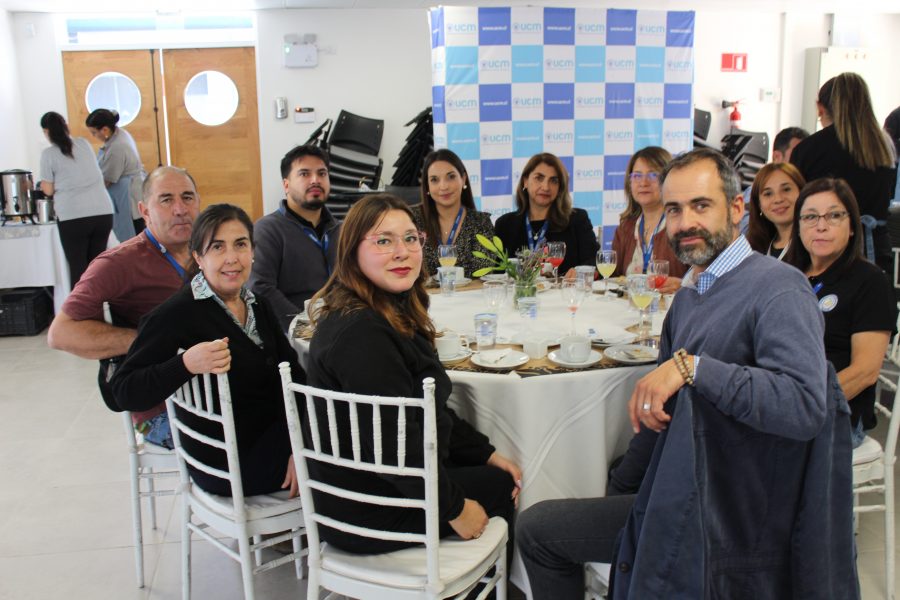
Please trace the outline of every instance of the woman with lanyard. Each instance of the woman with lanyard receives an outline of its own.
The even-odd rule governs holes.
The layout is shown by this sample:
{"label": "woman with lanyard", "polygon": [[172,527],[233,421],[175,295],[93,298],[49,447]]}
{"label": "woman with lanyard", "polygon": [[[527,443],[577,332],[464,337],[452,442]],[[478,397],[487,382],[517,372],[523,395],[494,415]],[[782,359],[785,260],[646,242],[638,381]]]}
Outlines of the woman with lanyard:
{"label": "woman with lanyard", "polygon": [[823,178],[807,184],[802,190],[796,203],[794,214],[797,225],[792,231],[790,247],[785,261],[805,272],[819,301],[825,324],[824,340],[826,357],[836,368],[839,383],[851,407],[851,431],[853,447],[858,447],[865,438],[865,431],[875,427],[875,385],[890,337],[895,328],[896,308],[890,282],[881,270],[861,255],[862,225],[855,198],[848,184],[841,179]]}
{"label": "woman with lanyard", "polygon": [[141,199],[143,181],[146,175],[134,140],[127,131],[117,126],[119,113],[106,109],[96,109],[89,114],[85,123],[94,138],[104,143],[98,153],[98,161],[106,183],[107,189],[115,209],[113,230],[118,240],[122,242],[132,237],[144,227],[137,204]]}
{"label": "woman with lanyard", "polygon": [[769,163],[761,168],[757,174],[752,185],[749,212],[749,223],[746,235],[748,242],[755,251],[783,260],[789,248],[794,220],[794,207],[801,190],[806,182],[801,173],[791,163]]}
{"label": "woman with lanyard", "polygon": [[488,213],[477,211],[465,166],[460,158],[452,150],[440,149],[430,153],[424,160],[421,178],[421,204],[412,208],[415,225],[427,235],[424,249],[425,269],[430,276],[436,273],[440,264],[437,250],[439,245],[452,245],[456,247],[457,266],[464,269],[466,277],[471,277],[472,272],[492,264],[488,260],[476,258],[472,252],[481,248],[475,234],[481,234],[489,238],[493,238],[494,230]]}
{"label": "woman with lanyard", "polygon": [[802,141],[794,148],[790,159],[808,181],[823,177],[843,178],[850,187],[858,203],[864,232],[863,248],[866,257],[888,272],[892,271],[893,259],[886,223],[890,201],[894,194],[896,171],[892,145],[875,118],[867,85],[861,77],[854,73],[843,73],[825,82],[819,91],[816,103],[819,117],[823,128]]}
{"label": "woman with lanyard", "polygon": [[594,265],[599,246],[586,210],[574,208],[568,188],[568,173],[559,158],[549,153],[542,153],[531,157],[524,167],[516,189],[517,211],[503,215],[495,222],[495,231],[511,253],[522,248],[536,250],[548,242],[564,242],[566,247],[564,260],[558,267],[558,273],[565,273],[567,277],[574,277],[574,267],[580,265]]}
{"label": "woman with lanyard", "polygon": [[679,262],[669,244],[665,229],[665,217],[658,178],[661,171],[671,159],[670,153],[662,147],[650,146],[637,151],[631,158],[626,169],[624,189],[627,202],[626,209],[620,214],[620,223],[615,232],[611,248],[616,251],[617,259],[615,275],[626,275],[634,273],[646,273],[651,260],[666,260],[669,264],[669,276],[663,286],[659,288],[662,293],[674,293],[680,286],[682,277],[687,270],[686,266]]}

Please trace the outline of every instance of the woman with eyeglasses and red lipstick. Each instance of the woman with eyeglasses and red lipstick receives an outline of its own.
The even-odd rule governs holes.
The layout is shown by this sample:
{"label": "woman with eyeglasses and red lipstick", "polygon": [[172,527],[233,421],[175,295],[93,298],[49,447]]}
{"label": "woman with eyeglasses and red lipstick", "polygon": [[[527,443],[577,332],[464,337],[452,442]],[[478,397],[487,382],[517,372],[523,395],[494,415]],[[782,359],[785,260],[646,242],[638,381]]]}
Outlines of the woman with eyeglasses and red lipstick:
{"label": "woman with eyeglasses and red lipstick", "polygon": [[[434,377],[438,447],[438,500],[442,537],[456,534],[464,539],[479,538],[491,515],[505,518],[513,531],[513,517],[522,475],[518,466],[495,450],[486,437],[460,418],[446,405],[452,385],[434,349],[435,328],[428,313],[429,299],[422,270],[424,234],[416,229],[411,210],[402,199],[386,194],[366,196],[352,207],[342,225],[335,269],[325,286],[313,297],[313,304],[323,301],[312,317],[316,329],[310,344],[308,380],[312,386],[335,391],[396,397],[421,397],[423,378]],[[377,507],[323,494],[316,497],[316,507],[321,513],[368,528],[413,532],[425,532],[421,510],[387,506]],[[341,487],[364,489],[368,493],[381,496],[423,498],[421,480],[399,476],[387,477],[320,463],[310,463],[309,470],[319,470],[318,477]],[[346,551],[363,554],[381,553],[415,545],[409,542],[376,540],[323,527],[322,539]],[[411,411],[407,419],[407,465],[423,465],[421,414]],[[396,414],[382,408],[384,456],[396,455]],[[349,419],[338,414],[338,434],[342,447],[350,447]],[[373,431],[360,431],[362,451],[372,453]],[[371,422],[371,418],[360,414],[360,423]],[[319,422],[327,422],[322,405]]]}

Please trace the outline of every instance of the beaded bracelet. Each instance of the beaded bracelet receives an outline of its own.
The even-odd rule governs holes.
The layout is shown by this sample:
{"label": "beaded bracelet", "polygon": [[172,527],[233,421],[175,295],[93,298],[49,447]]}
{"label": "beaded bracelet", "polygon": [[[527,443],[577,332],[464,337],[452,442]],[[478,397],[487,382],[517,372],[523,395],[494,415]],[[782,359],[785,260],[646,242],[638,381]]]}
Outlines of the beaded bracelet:
{"label": "beaded bracelet", "polygon": [[673,358],[677,368],[682,377],[687,384],[693,386],[694,384],[694,378],[687,365],[687,352],[683,347],[674,353]]}

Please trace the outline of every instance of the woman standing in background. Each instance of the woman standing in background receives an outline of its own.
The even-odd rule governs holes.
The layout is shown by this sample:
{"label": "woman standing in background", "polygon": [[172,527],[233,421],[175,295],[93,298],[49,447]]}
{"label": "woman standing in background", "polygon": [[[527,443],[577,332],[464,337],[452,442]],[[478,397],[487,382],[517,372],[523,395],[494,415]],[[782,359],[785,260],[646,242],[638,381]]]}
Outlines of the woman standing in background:
{"label": "woman standing in background", "polygon": [[893,259],[886,225],[889,204],[894,192],[896,174],[893,149],[889,140],[875,118],[868,87],[859,74],[847,72],[826,81],[819,90],[817,100],[818,116],[824,128],[797,144],[791,155],[791,160],[808,182],[823,177],[843,178],[849,184],[858,204],[864,230],[864,256],[889,272],[892,268]]}
{"label": "woman standing in background", "polygon": [[69,267],[71,283],[73,288],[90,262],[106,248],[113,221],[110,199],[104,188],[103,178],[94,156],[92,147],[86,139],[70,137],[68,127],[64,118],[56,112],[48,112],[42,116],[40,124],[51,145],[42,152],[40,166],[40,189],[48,196],[54,196],[54,208],[59,220],[58,226],[60,239]]}
{"label": "woman standing in background", "polygon": [[134,139],[126,130],[117,126],[119,115],[116,111],[105,109],[96,109],[89,114],[85,123],[94,138],[104,143],[98,154],[98,160],[107,188],[115,209],[113,229],[119,242],[123,242],[142,230],[144,226],[137,206],[142,194],[141,190],[143,181],[146,176]]}

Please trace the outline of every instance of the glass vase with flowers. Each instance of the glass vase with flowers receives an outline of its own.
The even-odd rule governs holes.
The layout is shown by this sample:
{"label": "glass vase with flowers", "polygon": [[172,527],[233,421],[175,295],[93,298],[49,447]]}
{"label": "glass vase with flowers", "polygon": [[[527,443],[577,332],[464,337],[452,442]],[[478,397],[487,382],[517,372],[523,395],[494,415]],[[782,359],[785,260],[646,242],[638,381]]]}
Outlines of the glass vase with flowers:
{"label": "glass vase with flowers", "polygon": [[515,287],[513,302],[522,297],[536,296],[537,291],[537,279],[540,274],[544,253],[540,247],[534,251],[524,248],[518,251],[514,257],[510,257],[499,237],[495,236],[491,239],[478,233],[477,240],[485,251],[477,250],[473,251],[473,256],[492,262],[491,266],[477,270],[473,273],[473,277],[481,277],[492,272],[500,272],[505,273],[513,280]]}

